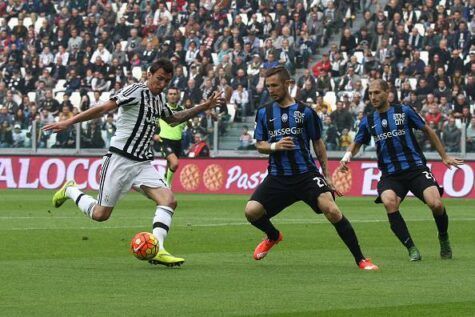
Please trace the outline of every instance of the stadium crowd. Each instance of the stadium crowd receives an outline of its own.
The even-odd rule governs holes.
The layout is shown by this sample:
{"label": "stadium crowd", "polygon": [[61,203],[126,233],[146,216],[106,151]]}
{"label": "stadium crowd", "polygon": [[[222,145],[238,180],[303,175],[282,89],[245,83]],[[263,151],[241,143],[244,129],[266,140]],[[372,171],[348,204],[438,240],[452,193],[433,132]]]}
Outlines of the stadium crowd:
{"label": "stadium crowd", "polygon": [[[77,138],[82,148],[105,148],[115,130],[115,114],[108,114],[103,119],[80,126],[78,138],[74,128],[55,135],[43,132],[40,127],[53,121],[63,120],[106,100],[125,85],[145,79],[147,67],[157,58],[168,57],[176,66],[171,85],[181,90],[181,104],[191,107],[205,99],[216,89],[222,90],[228,101],[228,107],[203,114],[189,123],[183,137],[184,149],[188,149],[197,135],[205,138],[214,133],[225,134],[228,124],[254,115],[256,107],[270,100],[264,85],[265,69],[284,64],[297,79],[290,86],[292,96],[311,104],[322,119],[326,145],[329,150],[342,150],[351,142],[362,116],[372,110],[366,88],[371,80],[382,77],[391,84],[390,101],[412,105],[440,135],[448,151],[459,152],[461,148],[462,136],[466,137],[467,151],[475,152],[475,0],[422,1],[390,0],[386,5],[377,0],[252,0],[214,1],[101,0],[95,1],[8,0],[0,3],[0,148],[31,146],[33,135],[37,147],[75,148]],[[419,142],[424,149],[433,150],[421,133]],[[364,22],[354,30],[354,24],[358,18]],[[214,121],[220,121],[219,131],[214,131]],[[250,136],[245,136],[246,147]]]}

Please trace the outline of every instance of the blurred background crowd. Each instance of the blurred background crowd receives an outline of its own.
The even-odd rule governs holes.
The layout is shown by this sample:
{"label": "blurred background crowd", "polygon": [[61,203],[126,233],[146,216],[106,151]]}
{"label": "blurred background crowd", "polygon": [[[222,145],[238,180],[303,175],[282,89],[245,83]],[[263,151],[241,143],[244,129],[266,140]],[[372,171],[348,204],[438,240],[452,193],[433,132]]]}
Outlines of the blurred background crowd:
{"label": "blurred background crowd", "polygon": [[[145,79],[147,67],[157,58],[168,57],[175,65],[175,74],[170,85],[180,90],[180,104],[190,108],[199,103],[217,89],[224,93],[228,101],[227,107],[204,113],[189,122],[183,133],[184,156],[193,143],[204,141],[214,148],[213,136],[217,136],[219,150],[253,149],[252,126],[255,110],[270,99],[264,86],[264,70],[282,64],[294,75],[289,93],[313,107],[323,121],[324,139],[329,150],[342,150],[351,142],[363,115],[372,111],[367,92],[368,85],[374,78],[382,78],[391,84],[390,102],[412,105],[437,132],[450,152],[475,152],[475,0],[391,0],[387,2],[379,0],[258,0],[203,1],[111,0],[88,1],[9,0],[0,2],[0,148],[77,148],[106,148],[115,130],[116,113],[58,134],[45,133],[40,128],[51,121],[63,120],[106,100],[125,85]],[[427,150],[433,150],[423,134],[418,134],[420,145]]]}

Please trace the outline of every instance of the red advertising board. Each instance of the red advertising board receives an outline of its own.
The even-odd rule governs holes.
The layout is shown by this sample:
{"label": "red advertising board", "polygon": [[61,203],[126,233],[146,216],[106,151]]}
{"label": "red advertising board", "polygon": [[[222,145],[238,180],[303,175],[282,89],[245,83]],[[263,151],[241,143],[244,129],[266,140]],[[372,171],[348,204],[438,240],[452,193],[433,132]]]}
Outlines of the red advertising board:
{"label": "red advertising board", "polygon": [[[81,157],[73,157],[5,156],[0,158],[0,188],[16,188],[49,189],[59,188],[66,179],[75,179],[81,188],[98,190],[99,184],[99,174],[101,162],[101,158]],[[251,194],[267,174],[267,160],[261,159],[181,159],[179,168],[174,177],[173,192],[214,193],[245,194]],[[329,164],[334,184],[348,196],[376,196],[376,185],[380,175],[376,162],[368,160],[350,162],[350,173],[343,174],[336,172],[339,161],[330,161]],[[474,178],[475,172],[475,162],[468,162],[459,169],[447,169],[440,161],[428,162],[435,177],[444,188],[446,197],[456,197],[475,198]],[[162,160],[156,160],[152,163],[160,173],[164,173],[166,163]]]}

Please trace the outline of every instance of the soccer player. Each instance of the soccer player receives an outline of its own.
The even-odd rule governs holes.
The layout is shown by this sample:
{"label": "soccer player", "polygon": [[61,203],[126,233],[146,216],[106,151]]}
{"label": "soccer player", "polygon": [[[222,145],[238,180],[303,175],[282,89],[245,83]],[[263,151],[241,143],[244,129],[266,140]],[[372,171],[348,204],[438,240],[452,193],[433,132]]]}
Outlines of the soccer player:
{"label": "soccer player", "polygon": [[[186,126],[186,121],[174,126],[168,124],[165,120],[161,119],[159,121],[160,133],[153,138],[160,143],[161,152],[167,161],[167,168],[165,176],[168,186],[171,188],[173,176],[178,167],[178,159],[182,151],[181,144],[182,135],[183,131]],[[181,111],[185,108],[177,102],[180,100],[180,90],[175,87],[170,87],[167,92],[167,107],[173,112]]]}
{"label": "soccer player", "polygon": [[[323,213],[334,226],[338,234],[353,255],[357,265],[364,270],[378,270],[377,266],[363,256],[354,229],[348,220],[340,211],[331,192],[335,192],[328,170],[326,150],[321,135],[321,122],[317,114],[309,107],[291,97],[288,89],[291,79],[288,71],[283,67],[276,67],[267,70],[265,84],[274,101],[258,109],[256,117],[255,137],[257,141],[256,146],[260,153],[269,154],[268,174],[264,180],[257,188],[245,207],[245,216],[253,226],[264,232],[267,236],[256,248],[253,256],[255,260],[262,260],[273,247],[283,239],[282,233],[274,227],[270,220],[274,216],[287,207],[298,201],[303,201],[317,213]],[[324,175],[319,173],[310,152],[310,141],[312,142]]]}
{"label": "soccer player", "polygon": [[426,165],[426,160],[416,141],[413,129],[418,129],[423,131],[436,149],[445,165],[449,168],[463,164],[462,160],[448,156],[440,140],[435,133],[411,107],[404,105],[390,105],[388,101],[389,87],[386,81],[376,80],[369,85],[369,98],[375,110],[363,118],[354,141],[349,147],[341,161],[341,170],[346,171],[348,162],[359,150],[362,144],[368,144],[372,136],[375,141],[378,160],[378,166],[382,174],[377,186],[378,190],[378,196],[376,203],[383,203],[386,209],[391,229],[404,246],[408,249],[410,261],[418,261],[422,258],[410,235],[406,224],[399,210],[400,204],[405,197],[409,190],[417,197],[429,206],[432,211],[438,231],[438,236],[440,244],[440,255],[442,259],[449,259],[453,257],[448,234],[448,217],[444,206],[441,200],[442,189],[438,184],[430,170]]}
{"label": "soccer player", "polygon": [[216,92],[205,102],[190,109],[173,113],[162,100],[161,93],[173,77],[173,65],[168,59],[160,59],[152,64],[147,74],[147,82],[129,85],[123,88],[108,101],[101,105],[89,109],[67,120],[56,123],[46,125],[43,130],[57,132],[62,131],[73,124],[101,117],[106,113],[118,109],[117,129],[111,140],[109,151],[103,158],[100,180],[100,185],[97,200],[79,190],[75,182],[71,181],[66,182],[61,189],[56,192],[53,198],[54,207],[59,207],[68,199],[72,199],[86,216],[96,221],[106,221],[110,216],[114,207],[120,198],[132,188],[141,192],[156,203],[156,211],[153,220],[153,232],[159,243],[159,251],[157,255],[150,263],[171,266],[181,265],[185,259],[176,257],[167,252],[164,247],[164,241],[168,233],[177,204],[173,193],[162,179],[157,171],[150,163],[154,158],[152,147],[152,136],[155,131],[157,119],[161,118],[171,125],[179,124],[193,117],[198,113],[225,103],[224,99]]}

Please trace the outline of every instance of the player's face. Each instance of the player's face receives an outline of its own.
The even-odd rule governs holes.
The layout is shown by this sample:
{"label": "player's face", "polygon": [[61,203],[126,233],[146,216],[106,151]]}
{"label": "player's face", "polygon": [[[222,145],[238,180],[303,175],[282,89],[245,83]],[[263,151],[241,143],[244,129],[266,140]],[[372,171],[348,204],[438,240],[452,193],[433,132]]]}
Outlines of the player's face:
{"label": "player's face", "polygon": [[280,102],[287,96],[288,92],[289,81],[285,81],[279,78],[278,74],[276,74],[267,78],[266,77],[265,83],[271,97],[274,101],[279,103]]}
{"label": "player's face", "polygon": [[371,84],[369,90],[369,97],[373,107],[377,109],[386,105],[388,98],[388,93],[381,88],[379,84],[375,83],[376,84]]}
{"label": "player's face", "polygon": [[178,102],[179,98],[179,92],[175,89],[169,89],[169,91],[167,93],[167,99],[169,103],[176,104]]}
{"label": "player's face", "polygon": [[153,95],[157,95],[161,93],[168,85],[172,78],[173,73],[167,73],[161,68],[154,72],[153,74],[149,72],[148,75],[148,86]]}

